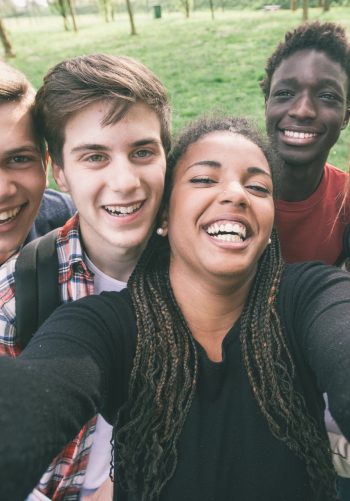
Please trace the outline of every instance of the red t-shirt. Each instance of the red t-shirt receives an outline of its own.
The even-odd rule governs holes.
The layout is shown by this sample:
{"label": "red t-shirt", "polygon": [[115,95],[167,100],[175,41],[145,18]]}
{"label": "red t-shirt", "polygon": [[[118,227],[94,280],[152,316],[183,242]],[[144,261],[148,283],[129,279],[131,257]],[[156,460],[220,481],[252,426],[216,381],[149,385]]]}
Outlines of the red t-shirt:
{"label": "red t-shirt", "polygon": [[350,213],[350,197],[339,217],[338,215],[344,195],[344,187],[348,177],[346,173],[326,163],[321,182],[317,189],[308,199],[298,202],[288,202],[280,200],[275,200],[275,222],[281,244],[283,256],[286,262],[291,263],[315,260],[320,260],[328,264],[334,264],[341,253],[343,245],[343,236],[346,223],[350,223],[350,218],[344,215]]}

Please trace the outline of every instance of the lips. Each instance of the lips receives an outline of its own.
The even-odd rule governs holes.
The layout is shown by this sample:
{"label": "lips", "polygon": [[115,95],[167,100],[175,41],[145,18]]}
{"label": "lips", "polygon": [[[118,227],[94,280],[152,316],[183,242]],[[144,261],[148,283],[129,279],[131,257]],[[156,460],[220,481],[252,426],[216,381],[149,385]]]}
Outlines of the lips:
{"label": "lips", "polygon": [[125,217],[135,213],[136,212],[141,208],[144,202],[137,202],[132,204],[126,205],[104,205],[103,207],[106,211],[109,214],[115,217]]}
{"label": "lips", "polygon": [[26,204],[22,204],[22,205],[16,207],[12,209],[9,209],[0,211],[0,225],[3,225],[8,223],[15,219],[17,216],[21,211],[25,205]]}

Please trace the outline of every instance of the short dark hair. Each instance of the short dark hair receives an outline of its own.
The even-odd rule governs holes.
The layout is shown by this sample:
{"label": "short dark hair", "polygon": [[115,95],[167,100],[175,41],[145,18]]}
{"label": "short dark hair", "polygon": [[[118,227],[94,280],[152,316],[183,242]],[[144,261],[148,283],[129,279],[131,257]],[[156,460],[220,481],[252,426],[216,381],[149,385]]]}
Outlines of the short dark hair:
{"label": "short dark hair", "polygon": [[99,54],[76,57],[63,61],[51,69],[44,78],[43,84],[37,93],[35,105],[35,113],[36,119],[47,141],[49,152],[53,161],[63,168],[63,157],[62,152],[65,138],[64,131],[68,120],[77,112],[89,105],[100,101],[104,101],[111,105],[103,121],[104,125],[118,122],[126,113],[131,105],[137,102],[142,102],[149,106],[158,116],[161,124],[161,135],[162,143],[166,152],[170,149],[171,138],[170,127],[170,106],[166,90],[159,78],[141,63],[128,57]]}
{"label": "short dark hair", "polygon": [[42,158],[44,158],[46,151],[45,141],[43,136],[39,131],[35,119],[33,111],[35,96],[35,90],[25,75],[20,71],[5,63],[0,61],[0,104],[13,103],[23,104],[27,107],[32,116],[34,132],[41,154]]}
{"label": "short dark hair", "polygon": [[289,57],[297,51],[308,49],[323,52],[332,60],[339,63],[346,73],[348,81],[348,89],[347,96],[350,97],[350,47],[346,36],[345,29],[341,26],[332,22],[322,23],[317,21],[312,23],[302,25],[292,31],[286,32],[284,41],[279,44],[276,49],[268,59],[265,71],[265,77],[259,84],[267,101],[270,91],[271,81],[274,73],[284,59]]}

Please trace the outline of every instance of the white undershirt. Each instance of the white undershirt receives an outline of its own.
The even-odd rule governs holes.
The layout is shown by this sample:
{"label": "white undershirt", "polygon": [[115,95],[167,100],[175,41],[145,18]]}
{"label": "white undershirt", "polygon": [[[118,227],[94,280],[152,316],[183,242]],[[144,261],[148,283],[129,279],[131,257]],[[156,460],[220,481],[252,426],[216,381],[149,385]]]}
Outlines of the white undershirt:
{"label": "white undershirt", "polygon": [[[81,492],[80,497],[91,494],[102,485],[109,475],[111,456],[111,446],[110,442],[112,434],[112,426],[107,423],[100,414],[97,419],[96,429],[90,453],[85,477]],[[87,266],[94,275],[94,290],[97,295],[104,291],[119,291],[126,287],[126,283],[110,277],[102,272],[93,264],[86,254],[84,259]]]}

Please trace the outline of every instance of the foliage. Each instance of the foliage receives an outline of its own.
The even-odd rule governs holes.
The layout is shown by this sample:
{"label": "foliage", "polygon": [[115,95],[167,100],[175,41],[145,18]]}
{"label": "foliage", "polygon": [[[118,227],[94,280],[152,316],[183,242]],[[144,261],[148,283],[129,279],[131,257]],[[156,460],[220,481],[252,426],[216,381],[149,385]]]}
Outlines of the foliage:
{"label": "foliage", "polygon": [[[207,11],[192,11],[190,18],[186,20],[183,13],[167,13],[162,10],[162,19],[154,19],[152,5],[150,2],[148,14],[136,14],[138,36],[130,37],[130,25],[127,15],[117,10],[114,22],[105,23],[101,16],[78,15],[79,33],[63,32],[60,17],[34,18],[6,19],[6,25],[18,57],[11,62],[28,75],[34,85],[39,86],[43,75],[52,65],[65,58],[80,54],[102,52],[125,55],[137,58],[150,67],[164,82],[169,90],[174,110],[174,130],[184,125],[187,121],[203,113],[214,109],[233,114],[247,116],[258,121],[260,127],[264,125],[264,104],[258,81],[263,77],[265,61],[287,30],[291,29],[301,23],[301,11],[280,10],[272,13],[261,11],[223,11],[217,7],[214,22],[207,4]],[[340,22],[350,30],[350,17],[347,9],[333,6],[326,14],[320,8],[309,9],[309,20],[333,21]],[[334,147],[329,159],[337,166],[346,169],[348,164],[350,127]]]}

